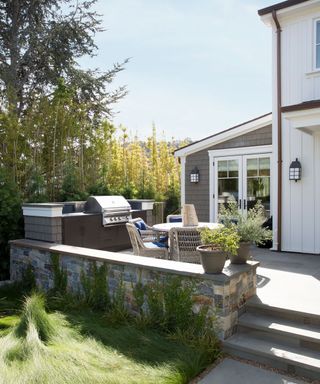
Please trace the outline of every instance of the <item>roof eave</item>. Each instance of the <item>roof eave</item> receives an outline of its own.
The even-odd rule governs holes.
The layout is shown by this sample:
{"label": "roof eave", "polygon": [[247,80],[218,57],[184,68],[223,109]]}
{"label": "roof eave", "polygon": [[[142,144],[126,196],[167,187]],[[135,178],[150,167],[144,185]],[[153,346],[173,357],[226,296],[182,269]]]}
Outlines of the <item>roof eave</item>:
{"label": "roof eave", "polygon": [[203,139],[190,144],[184,147],[175,150],[174,155],[176,157],[183,157],[210,147],[212,146],[249,132],[263,127],[272,124],[272,113],[270,113],[260,116],[256,118],[222,131]]}
{"label": "roof eave", "polygon": [[273,5],[259,10],[258,11],[259,16],[264,16],[273,12],[274,11],[278,11],[287,8],[299,5],[306,2],[311,1],[309,0],[287,0]]}

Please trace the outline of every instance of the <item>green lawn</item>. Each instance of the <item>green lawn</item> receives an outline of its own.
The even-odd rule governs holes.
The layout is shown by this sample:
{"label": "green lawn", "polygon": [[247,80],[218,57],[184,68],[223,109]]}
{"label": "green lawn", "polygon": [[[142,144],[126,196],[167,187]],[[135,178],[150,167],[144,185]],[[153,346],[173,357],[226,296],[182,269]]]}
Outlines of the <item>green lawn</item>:
{"label": "green lawn", "polygon": [[[124,383],[186,383],[204,369],[209,362],[208,357],[205,353],[179,342],[173,341],[161,334],[151,330],[141,329],[131,325],[121,325],[117,327],[110,325],[104,316],[86,309],[64,313],[53,312],[48,315],[38,311],[35,315],[25,310],[21,316],[19,313],[21,302],[12,291],[1,289],[0,297],[0,384],[41,383],[67,384]],[[49,331],[41,335],[41,327]],[[34,322],[34,317],[40,318]]]}

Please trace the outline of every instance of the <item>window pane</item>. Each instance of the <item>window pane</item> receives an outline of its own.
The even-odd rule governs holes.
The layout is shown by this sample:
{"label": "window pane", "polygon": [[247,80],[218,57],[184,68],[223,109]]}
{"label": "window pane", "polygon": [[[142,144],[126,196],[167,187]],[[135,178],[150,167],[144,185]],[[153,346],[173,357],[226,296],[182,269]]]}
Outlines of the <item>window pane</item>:
{"label": "window pane", "polygon": [[266,211],[270,211],[270,177],[258,177],[254,178],[247,179],[247,208],[249,209],[253,208],[257,201],[260,200],[264,206]]}
{"label": "window pane", "polygon": [[255,159],[247,159],[247,176],[257,176],[258,174],[258,160],[257,158]]}
{"label": "window pane", "polygon": [[228,163],[225,159],[225,161],[218,161],[218,177],[220,178],[224,177],[227,177],[227,167]]}
{"label": "window pane", "polygon": [[260,158],[259,161],[259,175],[262,176],[270,176],[270,158]]}
{"label": "window pane", "polygon": [[229,160],[228,163],[229,177],[238,177],[238,161],[236,160]]}
{"label": "window pane", "polygon": [[316,44],[320,44],[320,21],[317,21],[316,26]]}
{"label": "window pane", "polygon": [[236,200],[237,202],[238,198],[238,179],[221,179],[219,180],[218,181],[218,212],[220,212],[221,206],[222,204],[226,207],[228,206],[228,202]]}
{"label": "window pane", "polygon": [[320,70],[320,45],[317,45],[316,48],[316,68],[319,68]]}

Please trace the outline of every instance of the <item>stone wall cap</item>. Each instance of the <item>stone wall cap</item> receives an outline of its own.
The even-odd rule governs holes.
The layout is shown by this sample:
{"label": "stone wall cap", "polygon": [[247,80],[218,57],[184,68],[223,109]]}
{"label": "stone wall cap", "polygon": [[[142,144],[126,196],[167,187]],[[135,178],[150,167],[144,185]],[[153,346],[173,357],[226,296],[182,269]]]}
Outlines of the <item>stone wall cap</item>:
{"label": "stone wall cap", "polygon": [[248,261],[247,264],[235,265],[227,261],[226,265],[221,274],[206,274],[200,264],[185,263],[169,260],[158,259],[149,257],[130,255],[119,252],[118,253],[106,251],[60,244],[50,243],[25,239],[19,239],[10,241],[11,246],[17,246],[42,250],[62,254],[75,256],[122,265],[131,265],[137,267],[150,269],[164,272],[190,276],[219,282],[226,283],[240,274],[257,268],[260,263],[257,261]]}

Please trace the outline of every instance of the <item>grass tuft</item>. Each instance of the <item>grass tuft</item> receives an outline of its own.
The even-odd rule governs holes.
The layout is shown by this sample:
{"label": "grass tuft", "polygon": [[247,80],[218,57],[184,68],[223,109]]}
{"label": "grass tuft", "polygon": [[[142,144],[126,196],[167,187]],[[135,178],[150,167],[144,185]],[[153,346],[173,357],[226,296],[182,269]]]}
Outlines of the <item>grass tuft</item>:
{"label": "grass tuft", "polygon": [[36,334],[33,338],[37,336],[40,341],[44,343],[48,343],[51,340],[55,333],[55,326],[50,316],[45,309],[45,300],[44,296],[38,293],[34,293],[29,297],[26,298],[24,303],[22,312],[20,320],[16,328],[15,333],[18,338],[22,338],[26,339],[35,332]]}

